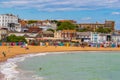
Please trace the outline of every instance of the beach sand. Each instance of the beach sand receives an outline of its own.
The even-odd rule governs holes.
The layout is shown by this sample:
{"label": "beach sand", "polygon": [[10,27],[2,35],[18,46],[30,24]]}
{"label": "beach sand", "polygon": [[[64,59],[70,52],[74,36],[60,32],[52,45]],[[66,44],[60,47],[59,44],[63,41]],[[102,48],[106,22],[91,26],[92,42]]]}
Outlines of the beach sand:
{"label": "beach sand", "polygon": [[[120,51],[120,48],[103,48],[89,47],[82,48],[80,47],[73,47],[59,46],[58,47],[52,46],[44,47],[46,46],[27,46],[30,48],[27,50],[24,48],[19,47],[21,46],[14,46],[10,47],[6,46],[0,46],[0,62],[3,61],[5,61],[9,58],[15,57],[15,56],[24,54],[28,54],[33,53],[31,54],[35,53],[48,52],[56,52],[71,51]],[[1,53],[4,51],[6,55],[6,57],[3,57],[5,56]]]}

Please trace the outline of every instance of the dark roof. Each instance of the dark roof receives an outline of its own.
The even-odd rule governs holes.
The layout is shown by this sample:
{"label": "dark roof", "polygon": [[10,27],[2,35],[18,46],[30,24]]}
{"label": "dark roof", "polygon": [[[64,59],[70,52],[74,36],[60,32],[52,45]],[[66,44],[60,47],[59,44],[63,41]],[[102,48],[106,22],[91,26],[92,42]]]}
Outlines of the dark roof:
{"label": "dark roof", "polygon": [[37,32],[42,31],[42,29],[36,26],[34,27],[30,27],[28,30],[28,32],[33,33],[39,33]]}

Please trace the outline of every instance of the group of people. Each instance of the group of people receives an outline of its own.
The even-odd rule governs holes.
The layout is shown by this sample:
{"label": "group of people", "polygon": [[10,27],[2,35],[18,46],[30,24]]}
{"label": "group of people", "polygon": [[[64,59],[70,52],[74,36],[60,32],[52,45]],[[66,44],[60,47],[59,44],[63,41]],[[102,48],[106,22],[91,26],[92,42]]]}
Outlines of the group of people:
{"label": "group of people", "polygon": [[35,46],[33,45],[40,46],[47,46],[45,47],[50,46],[66,46],[69,47],[67,46],[80,47],[84,47],[82,48],[87,47],[119,47],[120,45],[120,43],[111,42],[107,43],[108,42],[99,43],[85,42],[79,42],[65,41],[42,41],[38,42],[34,42],[28,44],[30,45],[32,45]]}

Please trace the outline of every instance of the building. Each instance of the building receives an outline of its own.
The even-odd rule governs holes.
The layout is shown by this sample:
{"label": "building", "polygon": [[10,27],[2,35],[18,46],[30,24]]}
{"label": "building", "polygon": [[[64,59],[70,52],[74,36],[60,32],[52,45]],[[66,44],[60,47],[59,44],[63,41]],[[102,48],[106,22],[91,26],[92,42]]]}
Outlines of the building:
{"label": "building", "polygon": [[120,42],[120,34],[112,34],[111,39],[112,37],[112,41],[116,42]]}
{"label": "building", "polygon": [[28,25],[27,27],[28,23],[26,20],[19,20],[19,24],[21,25],[21,32],[27,32],[28,30]]}
{"label": "building", "polygon": [[114,33],[116,34],[120,34],[120,30],[115,30]]}
{"label": "building", "polygon": [[76,30],[63,30],[62,29],[61,34],[62,39],[67,40],[75,40],[76,38]]}
{"label": "building", "polygon": [[95,43],[99,43],[100,42],[100,38],[98,33],[94,33],[94,31],[91,35],[91,42]]}
{"label": "building", "polygon": [[18,23],[9,23],[8,26],[8,28],[6,28],[10,31],[15,32],[21,32],[22,29],[20,24]]}
{"label": "building", "polygon": [[54,38],[58,39],[62,39],[61,32],[62,31],[57,31],[55,30],[54,34]]}
{"label": "building", "polygon": [[31,23],[27,25],[28,27],[37,26],[43,30],[44,31],[46,31],[48,29],[56,29],[57,28],[57,24],[56,23],[49,20],[39,21],[41,20],[36,20],[36,22],[32,23]]}
{"label": "building", "polygon": [[[17,25],[18,28],[19,24],[18,21],[18,17],[12,14],[1,14],[0,17],[0,28],[7,28],[9,30],[16,30],[14,29]],[[18,29],[18,31],[19,31],[19,30]]]}
{"label": "building", "polygon": [[95,43],[99,43],[108,42],[112,41],[112,35],[110,34],[100,33],[92,32],[91,37],[91,42]]}
{"label": "building", "polygon": [[82,42],[89,42],[91,39],[91,33],[93,32],[76,32],[76,39]]}
{"label": "building", "polygon": [[79,30],[84,28],[91,29],[89,30],[94,31],[100,27],[106,28],[110,28],[113,32],[115,29],[115,22],[113,21],[105,21],[105,23],[97,23],[99,22],[93,23],[84,23],[78,24],[77,30]]}
{"label": "building", "polygon": [[28,31],[26,32],[33,33],[37,33],[42,31],[42,29],[36,26],[35,26],[28,28]]}
{"label": "building", "polygon": [[24,36],[28,43],[30,40],[35,40],[37,35],[38,35],[38,33],[34,33],[26,32],[9,32],[8,36],[14,35],[17,36]]}
{"label": "building", "polygon": [[6,41],[6,39],[8,35],[8,30],[4,28],[3,28],[1,29],[0,30],[0,40],[2,41]]}
{"label": "building", "polygon": [[109,28],[113,31],[115,31],[115,22],[113,21],[105,21],[104,26],[105,28]]}
{"label": "building", "polygon": [[54,37],[54,33],[51,31],[43,31],[42,34],[43,37]]}
{"label": "building", "polygon": [[103,33],[100,33],[99,36],[99,41],[100,43],[108,41],[107,40],[107,34]]}

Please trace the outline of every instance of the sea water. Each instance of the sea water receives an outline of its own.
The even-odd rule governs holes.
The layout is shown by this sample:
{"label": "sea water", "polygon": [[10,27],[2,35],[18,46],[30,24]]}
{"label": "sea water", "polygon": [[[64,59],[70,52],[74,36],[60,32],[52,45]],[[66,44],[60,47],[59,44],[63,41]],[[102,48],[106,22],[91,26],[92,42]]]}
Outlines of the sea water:
{"label": "sea water", "polygon": [[5,74],[5,80],[120,80],[120,52],[99,52],[89,51],[87,52],[55,52],[50,54],[50,53],[37,54],[27,55],[19,57],[13,58],[15,59],[10,59],[6,62],[5,63],[1,63],[0,67],[0,71],[4,74]]}

